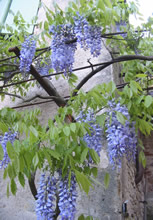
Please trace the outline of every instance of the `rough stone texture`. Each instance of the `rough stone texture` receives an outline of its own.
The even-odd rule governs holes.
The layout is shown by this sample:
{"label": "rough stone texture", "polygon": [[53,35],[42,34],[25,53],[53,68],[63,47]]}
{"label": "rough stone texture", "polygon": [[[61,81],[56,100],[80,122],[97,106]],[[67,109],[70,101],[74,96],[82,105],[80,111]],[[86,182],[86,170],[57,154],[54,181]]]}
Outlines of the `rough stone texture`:
{"label": "rough stone texture", "polygon": [[[122,210],[122,206],[126,201],[127,207],[127,211],[128,215],[127,216],[122,214],[122,219],[139,220],[145,220],[144,215],[145,217],[145,209],[143,201],[144,201],[145,181],[143,177],[142,181],[138,184],[136,186],[135,180],[135,176],[137,172],[135,163],[131,164],[132,163],[129,164],[127,160],[124,158],[122,162],[122,167],[120,171],[118,171],[120,174],[120,179],[118,183],[118,193],[120,196],[120,213]],[[121,84],[124,82],[121,76],[120,78],[119,75],[120,74],[122,69],[121,64],[117,63],[113,65],[113,80],[116,84],[117,85]],[[114,52],[118,51],[116,47],[113,51]],[[115,53],[115,57],[117,56]]]}
{"label": "rough stone texture", "polygon": [[152,220],[153,218],[153,158],[153,149],[152,145],[153,141],[153,132],[151,132],[151,134],[147,137],[146,138],[143,134],[142,136],[142,140],[144,145],[145,151],[146,161],[145,176],[145,209],[147,217],[147,220]]}
{"label": "rough stone texture", "polygon": [[[129,218],[135,220],[142,220],[144,215],[144,204],[141,202],[144,201],[144,190],[145,184],[144,186],[144,181],[141,181],[137,186],[135,183],[135,177],[136,171],[135,164],[129,164],[125,158],[124,157],[122,164],[121,174],[120,179],[120,187],[117,189],[120,191],[120,195],[122,203],[123,204],[124,202],[127,203],[127,213],[129,214]],[[122,208],[122,205],[121,206]]]}

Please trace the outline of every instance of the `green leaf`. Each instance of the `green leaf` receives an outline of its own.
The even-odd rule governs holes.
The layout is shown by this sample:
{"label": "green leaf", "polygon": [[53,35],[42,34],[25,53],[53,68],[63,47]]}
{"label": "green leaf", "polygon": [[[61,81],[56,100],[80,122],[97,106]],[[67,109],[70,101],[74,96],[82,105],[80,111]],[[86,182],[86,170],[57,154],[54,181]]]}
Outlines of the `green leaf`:
{"label": "green leaf", "polygon": [[70,129],[75,133],[76,129],[76,124],[75,123],[71,123],[70,125]]}
{"label": "green leaf", "polygon": [[139,127],[142,133],[146,135],[146,134],[150,134],[150,133],[152,129],[152,125],[148,122],[143,119],[138,119],[139,125]]}
{"label": "green leaf", "polygon": [[98,169],[95,167],[94,166],[91,170],[91,171],[95,178],[97,177],[98,173]]}
{"label": "green leaf", "polygon": [[143,151],[140,151],[139,156],[139,160],[142,164],[145,169],[146,166],[146,159],[145,155]]}
{"label": "green leaf", "polygon": [[23,172],[25,164],[25,161],[23,155],[20,154],[19,159],[19,169],[22,173]]}
{"label": "green leaf", "polygon": [[111,4],[110,0],[104,0],[104,1],[107,7],[108,6],[110,8],[112,8],[112,4]]}
{"label": "green leaf", "polygon": [[144,104],[147,108],[151,105],[153,101],[152,96],[148,95],[145,97],[145,99]]}
{"label": "green leaf", "polygon": [[104,127],[106,118],[106,114],[103,114],[96,116],[96,120],[98,124],[102,127]]}
{"label": "green leaf", "polygon": [[38,137],[38,131],[31,125],[29,128],[32,133],[35,137]]}
{"label": "green leaf", "polygon": [[98,8],[103,9],[101,10],[105,11],[105,8],[103,0],[98,0],[97,7]]}
{"label": "green leaf", "polygon": [[96,164],[98,164],[100,161],[100,159],[98,155],[94,149],[90,149],[89,147],[89,152],[91,157]]}
{"label": "green leaf", "polygon": [[83,214],[79,216],[78,220],[85,220],[85,218]]}
{"label": "green leaf", "polygon": [[3,179],[6,179],[8,172],[8,168],[5,168],[3,175]]}
{"label": "green leaf", "polygon": [[85,148],[81,154],[81,158],[80,159],[81,163],[83,163],[87,156],[89,148]]}
{"label": "green leaf", "polygon": [[136,74],[137,79],[138,78],[142,78],[147,77],[147,74]]}
{"label": "green leaf", "polygon": [[88,178],[86,177],[88,176],[83,175],[85,174],[78,172],[80,171],[75,170],[75,173],[77,181],[79,185],[79,187],[80,185],[82,189],[88,194],[89,192],[90,186],[92,186],[92,185]]}
{"label": "green leaf", "polygon": [[14,179],[11,179],[11,191],[13,195],[16,195],[17,189],[16,183],[15,183]]}
{"label": "green leaf", "polygon": [[140,91],[142,91],[142,89],[139,83],[132,80],[130,83],[130,86],[132,90],[134,93],[138,93],[138,89]]}
{"label": "green leaf", "polygon": [[16,152],[15,152],[12,144],[8,141],[6,146],[8,155],[10,158],[10,159],[14,159],[16,156]]}
{"label": "green leaf", "polygon": [[3,160],[4,154],[3,149],[1,143],[0,145],[0,160]]}
{"label": "green leaf", "polygon": [[48,153],[48,152],[44,150],[43,152],[47,160],[50,167],[52,167],[52,162],[51,157]]}
{"label": "green leaf", "polygon": [[87,215],[86,220],[93,220],[93,217],[92,216],[88,216]]}
{"label": "green leaf", "polygon": [[24,160],[24,166],[30,170],[33,158],[33,156],[30,151],[26,151],[26,153],[25,151],[23,156]]}
{"label": "green leaf", "polygon": [[47,21],[45,21],[44,24],[44,28],[47,32],[49,29],[49,25]]}
{"label": "green leaf", "polygon": [[18,176],[18,179],[21,185],[24,187],[25,183],[25,179],[23,174],[20,172]]}
{"label": "green leaf", "polygon": [[124,125],[125,123],[125,117],[122,113],[118,112],[116,112],[117,119],[120,123]]}
{"label": "green leaf", "polygon": [[72,1],[72,6],[77,12],[78,10],[78,9],[77,5],[73,2]]}
{"label": "green leaf", "polygon": [[0,130],[4,133],[8,131],[8,126],[4,123],[1,121],[0,122]]}
{"label": "green leaf", "polygon": [[70,128],[67,126],[66,125],[63,129],[64,134],[67,136],[71,135],[70,134]]}
{"label": "green leaf", "polygon": [[81,7],[82,6],[84,6],[85,2],[85,0],[80,0]]}
{"label": "green leaf", "polygon": [[33,158],[32,162],[35,168],[36,168],[39,162],[39,158],[38,153],[37,151],[35,155]]}
{"label": "green leaf", "polygon": [[10,178],[11,179],[16,177],[16,174],[14,168],[11,164],[8,164],[8,169],[7,167],[8,175]]}
{"label": "green leaf", "polygon": [[60,154],[56,151],[51,149],[47,149],[47,152],[53,157],[58,160],[60,159]]}
{"label": "green leaf", "polygon": [[106,173],[104,179],[104,184],[106,188],[108,188],[110,180],[110,176],[109,173]]}
{"label": "green leaf", "polygon": [[107,89],[109,93],[110,92],[112,93],[116,90],[116,86],[114,82],[110,81],[107,85]]}

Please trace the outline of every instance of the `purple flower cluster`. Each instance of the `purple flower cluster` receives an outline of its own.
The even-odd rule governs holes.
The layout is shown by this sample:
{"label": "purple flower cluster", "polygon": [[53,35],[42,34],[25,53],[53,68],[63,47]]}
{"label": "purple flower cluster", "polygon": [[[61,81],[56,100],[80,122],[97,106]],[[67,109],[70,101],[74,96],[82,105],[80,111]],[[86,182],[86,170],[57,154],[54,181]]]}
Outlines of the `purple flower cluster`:
{"label": "purple flower cluster", "polygon": [[[111,102],[109,102],[110,109],[108,113],[108,118],[106,122],[106,130],[108,145],[108,153],[110,162],[113,166],[114,168],[116,165],[121,168],[121,164],[123,156],[125,156],[126,157],[128,161],[134,161],[135,159],[137,142],[137,138],[136,136],[134,122],[130,122],[130,116],[128,112],[128,110],[125,106],[121,106],[120,103],[116,104]],[[122,113],[127,119],[124,125],[122,124],[117,120],[116,111]],[[110,119],[111,116],[111,121]]]}
{"label": "purple flower cluster", "polygon": [[89,27],[85,29],[86,42],[90,51],[93,56],[94,57],[98,57],[100,55],[101,49],[101,32],[102,30],[100,26],[87,26]]}
{"label": "purple flower cluster", "polygon": [[82,111],[77,119],[77,121],[83,122],[87,122],[90,126],[89,131],[90,129],[91,134],[89,134],[87,133],[83,138],[83,139],[87,144],[88,147],[95,150],[100,157],[100,152],[102,148],[102,128],[97,124],[96,119],[94,115],[95,114],[90,111],[86,114],[83,114]]}
{"label": "purple flower cluster", "polygon": [[50,28],[50,33],[53,34],[53,38],[51,44],[51,48],[52,52],[51,57],[52,67],[56,72],[60,71],[64,71],[64,75],[66,75],[72,72],[72,69],[74,61],[74,56],[76,48],[76,42],[68,44],[66,42],[70,40],[73,40],[75,37],[72,25],[64,24],[66,25],[58,25],[56,28],[53,24]]}
{"label": "purple flower cluster", "polygon": [[56,178],[53,176],[47,176],[46,178],[45,174],[42,174],[40,180],[40,185],[37,196],[38,199],[36,201],[36,210],[37,220],[50,220],[54,219],[55,211],[55,203],[56,185]]}
{"label": "purple flower cluster", "polygon": [[76,180],[74,175],[72,175],[71,178],[71,184],[69,188],[69,183],[67,175],[64,179],[61,177],[60,176],[59,187],[59,200],[58,205],[60,210],[60,214],[61,220],[74,220],[76,209],[76,200],[77,196],[76,187]]}
{"label": "purple flower cluster", "polygon": [[87,46],[85,32],[88,33],[89,25],[88,21],[82,16],[79,14],[77,14],[77,17],[74,17],[74,32],[76,36],[77,40],[77,41],[84,50],[87,50],[88,48],[88,44]]}
{"label": "purple flower cluster", "polygon": [[20,53],[20,71],[23,72],[28,72],[30,71],[30,67],[32,63],[32,60],[34,56],[36,49],[36,42],[37,41],[33,40],[33,36],[29,36],[29,38],[28,36],[22,44],[21,50]]}
{"label": "purple flower cluster", "polygon": [[4,155],[3,160],[0,160],[0,169],[4,168],[5,169],[8,165],[8,164],[10,161],[10,159],[8,155],[6,146],[8,141],[9,141],[12,145],[14,141],[16,136],[17,136],[17,132],[12,133],[10,130],[9,132],[5,132],[4,136],[0,136],[0,143],[3,149]]}
{"label": "purple flower cluster", "polygon": [[[58,207],[59,207],[61,220],[73,220],[75,215],[76,209],[76,199],[77,195],[76,190],[76,180],[74,175],[72,173],[70,188],[69,186],[69,182],[68,177],[62,178],[61,171],[56,175],[59,175],[55,178],[54,176],[48,176],[44,174],[41,175],[40,181],[40,185],[37,196],[36,205],[36,210],[37,220],[52,220],[56,214],[55,211],[56,210],[55,203],[56,205],[58,200]],[[55,197],[58,195],[58,198]]]}
{"label": "purple flower cluster", "polygon": [[74,31],[77,38],[77,42],[82,46],[80,47],[84,49],[85,50],[90,49],[90,51],[93,56],[93,57],[97,57],[100,55],[101,47],[101,36],[102,28],[99,26],[91,26],[87,20],[84,17],[77,14],[77,17],[74,18]]}
{"label": "purple flower cluster", "polygon": [[[74,55],[77,47],[77,43],[78,42],[81,46],[84,50],[90,49],[91,54],[95,57],[99,56],[100,55],[101,47],[101,31],[102,31],[101,27],[97,26],[91,26],[87,20],[82,16],[78,14],[77,15],[74,19],[74,23],[73,25],[69,24],[57,25],[59,26],[52,25],[50,28],[50,32],[53,36],[53,38],[51,44],[52,55],[51,53],[52,68],[57,72],[60,71],[64,71],[65,76],[66,75],[72,72],[72,69],[74,61]],[[68,43],[68,41],[75,40],[73,39],[77,38],[77,42],[72,43],[72,42]]]}

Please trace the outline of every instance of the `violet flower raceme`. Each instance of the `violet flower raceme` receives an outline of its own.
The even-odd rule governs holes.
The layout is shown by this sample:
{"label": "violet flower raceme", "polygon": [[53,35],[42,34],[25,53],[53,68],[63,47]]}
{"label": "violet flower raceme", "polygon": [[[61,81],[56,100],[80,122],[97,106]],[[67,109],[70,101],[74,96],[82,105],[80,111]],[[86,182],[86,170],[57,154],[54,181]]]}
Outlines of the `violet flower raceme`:
{"label": "violet flower raceme", "polygon": [[87,20],[85,19],[87,18],[85,18],[78,13],[77,14],[76,18],[75,16],[74,19],[74,32],[76,36],[77,40],[77,41],[84,50],[87,50],[88,48],[88,46],[86,42],[85,29],[87,33],[87,31],[89,27],[89,24]]}
{"label": "violet flower raceme", "polygon": [[81,46],[84,50],[90,49],[90,51],[93,56],[93,57],[97,57],[100,55],[101,49],[101,36],[102,28],[99,26],[91,26],[87,20],[82,16],[81,16],[78,12],[76,17],[74,17],[74,32],[76,36],[77,40],[77,41]]}
{"label": "violet flower raceme", "polygon": [[53,36],[53,38],[51,44],[51,48],[52,52],[51,57],[52,67],[56,72],[60,71],[64,71],[64,75],[68,75],[68,74],[72,73],[72,69],[74,61],[74,56],[76,48],[76,42],[68,44],[66,42],[70,40],[73,40],[75,37],[72,25],[70,24],[67,24],[63,25],[58,25],[56,28],[53,24],[50,28],[50,32]]}
{"label": "violet flower raceme", "polygon": [[36,42],[37,41],[33,40],[33,36],[29,36],[29,38],[28,36],[22,44],[20,54],[20,71],[23,72],[28,72],[30,71],[30,67],[32,63],[32,60],[34,56],[36,49]]}
{"label": "violet flower raceme", "polygon": [[59,187],[59,200],[58,205],[60,210],[60,214],[59,216],[61,217],[60,220],[74,220],[75,216],[76,208],[76,200],[77,196],[76,187],[76,180],[74,175],[71,176],[71,183],[69,188],[69,181],[67,175],[64,179],[60,174]]}
{"label": "violet flower raceme", "polygon": [[94,57],[98,57],[100,55],[102,46],[101,43],[101,36],[102,28],[99,26],[88,26],[87,28],[86,26],[84,30],[86,42],[90,51],[93,56]]}
{"label": "violet flower raceme", "polygon": [[90,111],[89,111],[85,114],[84,115],[81,111],[80,115],[76,118],[77,121],[82,122],[87,122],[90,126],[89,130],[91,131],[91,134],[89,134],[87,133],[83,138],[83,139],[87,144],[88,147],[95,150],[100,157],[100,152],[102,148],[102,128],[97,124],[96,119],[94,115],[95,114]]}
{"label": "violet flower raceme", "polygon": [[[124,155],[126,157],[128,161],[133,161],[135,160],[137,141],[137,135],[136,137],[134,122],[130,122],[130,116],[126,107],[125,106],[121,106],[120,103],[116,104],[114,104],[111,102],[109,102],[110,109],[108,114],[108,118],[106,122],[106,130],[108,145],[108,153],[110,162],[113,166],[114,167],[116,166],[121,167],[121,162]],[[124,125],[120,123],[117,119],[117,117],[115,111],[122,113],[127,119]],[[111,119],[110,121],[110,117],[111,115]]]}
{"label": "violet flower raceme", "polygon": [[5,132],[4,136],[0,136],[0,143],[3,149],[4,156],[2,160],[0,160],[0,169],[4,168],[5,169],[8,165],[8,164],[10,161],[10,159],[8,155],[6,146],[8,141],[9,141],[12,145],[14,141],[16,136],[17,136],[17,132],[12,133],[10,130],[9,132]]}
{"label": "violet flower raceme", "polygon": [[46,178],[45,174],[42,174],[40,180],[40,186],[38,190],[37,198],[36,203],[36,210],[37,220],[52,220],[54,219],[55,211],[55,202],[56,196],[55,198],[56,190],[56,178],[53,176],[47,176]]}

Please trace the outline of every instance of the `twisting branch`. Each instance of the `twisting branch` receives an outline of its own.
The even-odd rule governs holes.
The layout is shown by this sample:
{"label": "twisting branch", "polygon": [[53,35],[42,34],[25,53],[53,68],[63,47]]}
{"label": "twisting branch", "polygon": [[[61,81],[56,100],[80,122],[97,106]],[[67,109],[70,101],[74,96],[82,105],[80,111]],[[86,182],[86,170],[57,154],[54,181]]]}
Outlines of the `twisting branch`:
{"label": "twisting branch", "polygon": [[[117,32],[111,33],[106,33],[101,35],[101,38],[105,38],[117,40],[121,40],[123,39],[113,38],[111,37],[113,36],[122,35],[123,34],[127,34],[127,32],[123,32],[125,31],[121,32]],[[77,38],[72,39],[74,40],[69,40],[64,43],[68,44],[73,43],[77,41]],[[133,32],[137,33],[142,32],[147,32],[151,30],[143,30],[137,31],[137,30]]]}
{"label": "twisting branch", "polygon": [[51,50],[51,48],[50,47],[46,47],[43,51],[42,49],[41,52],[33,58],[35,59],[38,58],[40,56],[44,53],[46,53],[46,52]]}
{"label": "twisting branch", "polygon": [[10,56],[12,57],[8,57],[0,60],[0,62],[2,62],[12,59],[16,58],[18,56]]}
{"label": "twisting branch", "polygon": [[93,76],[97,73],[104,69],[110,65],[116,63],[127,61],[136,60],[142,60],[153,61],[153,56],[149,56],[133,55],[124,55],[126,56],[121,56],[117,58],[110,60],[112,61],[104,62],[103,65],[92,71],[84,78],[83,79],[76,87],[74,90],[73,94],[71,95],[74,96],[76,95],[78,90]]}
{"label": "twisting branch", "polygon": [[89,59],[87,61],[90,65],[93,72],[94,70],[93,65],[90,61],[90,59]]}
{"label": "twisting branch", "polygon": [[0,91],[0,94],[2,94],[15,97],[20,99],[24,100],[21,96],[14,94],[6,92]]}
{"label": "twisting branch", "polygon": [[44,99],[50,99],[55,100],[55,99],[60,101],[61,97],[60,98],[55,96],[44,96],[46,97],[39,95],[37,95],[29,99],[24,100],[24,102],[29,102],[37,98]]}
{"label": "twisting branch", "polygon": [[[31,65],[30,72],[30,73],[40,84],[47,93],[51,96],[58,97],[58,99],[56,98],[53,99],[58,106],[62,106],[66,104],[65,100],[62,98],[56,90],[55,88],[49,80],[45,78],[42,78],[41,76],[34,67],[35,66]],[[10,47],[9,52],[13,52],[18,56],[16,57],[20,58],[20,51],[18,47],[13,47],[15,48],[11,48]]]}
{"label": "twisting branch", "polygon": [[2,63],[4,64],[0,64],[0,67],[9,66],[15,67],[18,68],[18,65],[10,63]]}

